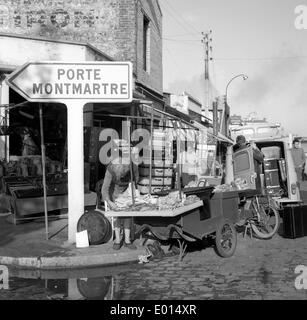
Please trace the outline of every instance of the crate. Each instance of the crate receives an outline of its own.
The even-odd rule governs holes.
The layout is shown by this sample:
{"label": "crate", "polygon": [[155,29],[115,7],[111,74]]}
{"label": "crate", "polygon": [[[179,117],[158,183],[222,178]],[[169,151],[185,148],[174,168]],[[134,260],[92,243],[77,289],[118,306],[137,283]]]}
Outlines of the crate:
{"label": "crate", "polygon": [[[172,177],[157,177],[153,176],[152,179],[152,186],[171,186],[172,184]],[[139,183],[142,185],[149,185],[149,177],[140,177],[140,179]]]}
{"label": "crate", "polygon": [[[172,177],[173,175],[173,169],[171,166],[170,168],[158,167],[153,166],[152,169],[152,175],[158,177]],[[139,169],[139,173],[140,175],[145,177],[150,175],[150,166],[140,166]]]}
{"label": "crate", "polygon": [[276,159],[281,157],[281,148],[277,146],[272,146],[270,147],[265,147],[261,148],[261,152],[264,154],[265,158],[270,159]]}
{"label": "crate", "polygon": [[303,237],[307,235],[307,206],[301,205],[290,205],[284,207],[283,222],[283,237],[293,239]]}
{"label": "crate", "polygon": [[272,170],[268,171],[265,171],[264,176],[265,174],[265,182],[267,187],[278,187],[280,188],[279,174],[278,170]]}
{"label": "crate", "polygon": [[[164,168],[169,168],[173,166],[173,159],[169,158],[164,158],[166,159],[152,159],[152,166]],[[143,166],[149,165],[150,163],[150,158],[144,157],[143,160]]]}
{"label": "crate", "polygon": [[265,171],[270,170],[278,170],[279,166],[278,161],[278,159],[265,159],[264,162],[264,169]]}
{"label": "crate", "polygon": [[283,189],[280,187],[267,187],[266,190],[268,195],[273,196],[281,196],[283,193]]}
{"label": "crate", "polygon": [[[151,193],[153,194],[160,193],[164,191],[169,191],[171,190],[171,186],[154,186],[152,185],[151,189]],[[139,183],[138,185],[138,189],[141,194],[149,194],[149,185],[143,185]]]}

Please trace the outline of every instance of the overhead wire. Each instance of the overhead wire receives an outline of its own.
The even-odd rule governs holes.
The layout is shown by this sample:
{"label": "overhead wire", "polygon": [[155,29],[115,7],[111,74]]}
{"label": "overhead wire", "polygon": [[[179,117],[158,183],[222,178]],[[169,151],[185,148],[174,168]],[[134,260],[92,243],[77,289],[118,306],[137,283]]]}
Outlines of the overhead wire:
{"label": "overhead wire", "polygon": [[164,40],[165,40],[177,42],[197,42],[201,43],[200,42],[199,40],[185,39],[179,39],[181,40],[177,39],[174,39],[166,37],[161,38]]}
{"label": "overhead wire", "polygon": [[[186,23],[184,24],[185,19],[180,20],[177,16],[181,15],[178,12],[174,13],[175,11],[176,10],[172,9],[171,5],[168,3],[168,8],[165,4],[167,3],[166,1],[162,2],[161,1],[162,6],[167,13],[177,22],[177,24],[181,26],[188,34],[191,33],[191,29],[189,30],[186,28],[189,27],[189,24]],[[201,32],[195,29],[193,29],[193,34],[196,30],[196,34],[201,34]],[[196,38],[196,35],[195,36]]]}
{"label": "overhead wire", "polygon": [[290,56],[286,57],[262,57],[256,58],[258,57],[246,58],[242,57],[238,58],[215,58],[215,60],[226,61],[262,61],[279,60],[296,59],[306,59],[307,57],[307,56]]}
{"label": "overhead wire", "polygon": [[200,34],[202,33],[198,30],[183,17],[180,12],[179,12],[172,6],[168,0],[164,0],[165,4],[166,2],[170,8],[180,17],[181,17],[181,18],[190,29],[199,34]]}
{"label": "overhead wire", "polygon": [[192,33],[178,34],[170,35],[166,35],[166,37],[170,38],[186,36],[199,35],[199,32],[196,33],[196,32]]}
{"label": "overhead wire", "polygon": [[[181,67],[174,55],[172,53],[167,47],[166,45],[165,48],[169,55],[171,59],[171,60],[173,63],[178,69],[179,71]],[[189,91],[191,94],[195,95],[195,92],[194,91],[188,83],[185,84],[188,86]]]}

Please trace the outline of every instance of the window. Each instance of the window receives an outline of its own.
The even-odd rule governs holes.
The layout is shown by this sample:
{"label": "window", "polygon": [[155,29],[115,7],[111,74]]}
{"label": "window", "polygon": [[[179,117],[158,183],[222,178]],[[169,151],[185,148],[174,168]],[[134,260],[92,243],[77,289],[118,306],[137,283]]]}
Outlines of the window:
{"label": "window", "polygon": [[278,146],[273,146],[269,147],[265,147],[261,148],[261,151],[264,155],[266,159],[280,159],[281,157],[281,148]]}
{"label": "window", "polygon": [[249,156],[248,152],[242,152],[235,155],[234,160],[234,172],[237,173],[243,171],[249,170],[250,169],[250,165]]}
{"label": "window", "polygon": [[145,16],[144,15],[143,28],[143,68],[146,72],[150,72],[150,20]]}
{"label": "window", "polygon": [[270,133],[271,135],[275,135],[279,132],[278,131],[276,128],[268,127],[261,127],[259,128],[258,128],[257,132],[260,134]]}
{"label": "window", "polygon": [[243,135],[253,135],[255,133],[254,129],[250,128],[248,129],[244,129],[241,131]]}
{"label": "window", "polygon": [[255,133],[254,129],[252,128],[245,128],[247,129],[234,130],[234,133],[236,136],[241,135],[254,135]]}

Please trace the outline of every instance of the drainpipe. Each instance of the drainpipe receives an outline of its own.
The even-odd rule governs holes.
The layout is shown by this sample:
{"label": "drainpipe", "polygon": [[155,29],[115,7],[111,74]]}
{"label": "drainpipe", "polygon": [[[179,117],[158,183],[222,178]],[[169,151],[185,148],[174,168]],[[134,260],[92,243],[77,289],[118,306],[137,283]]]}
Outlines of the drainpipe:
{"label": "drainpipe", "polygon": [[[9,88],[5,82],[4,83],[4,78],[0,80],[0,104],[9,104]],[[7,136],[4,136],[4,147],[5,145],[4,152],[4,156],[7,162],[9,161],[9,136],[5,135]],[[6,124],[9,125],[9,117],[8,119],[7,117],[7,112],[9,111],[5,108],[1,108],[0,112],[2,116],[6,118],[8,123]]]}

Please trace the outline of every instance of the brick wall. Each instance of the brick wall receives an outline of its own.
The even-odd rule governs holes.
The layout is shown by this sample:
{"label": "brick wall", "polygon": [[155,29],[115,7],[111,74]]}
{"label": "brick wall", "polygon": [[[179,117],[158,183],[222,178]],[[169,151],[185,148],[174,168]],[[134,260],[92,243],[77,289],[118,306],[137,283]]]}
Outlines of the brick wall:
{"label": "brick wall", "polygon": [[[0,32],[45,37],[49,38],[82,42],[88,42],[115,59],[132,61],[134,65],[134,71],[139,81],[162,94],[162,17],[156,0],[31,0],[0,0]],[[150,21],[150,46],[151,68],[150,73],[143,71],[143,20],[144,12]]]}
{"label": "brick wall", "polygon": [[[162,16],[159,9],[157,1],[153,0],[141,0],[137,2],[137,52],[136,56],[137,60],[136,64],[137,68],[138,80],[150,87],[156,90],[162,94],[163,92],[163,84],[162,61]],[[151,57],[150,66],[150,72],[144,71],[143,66],[143,25],[144,13],[150,21],[150,59]]]}

